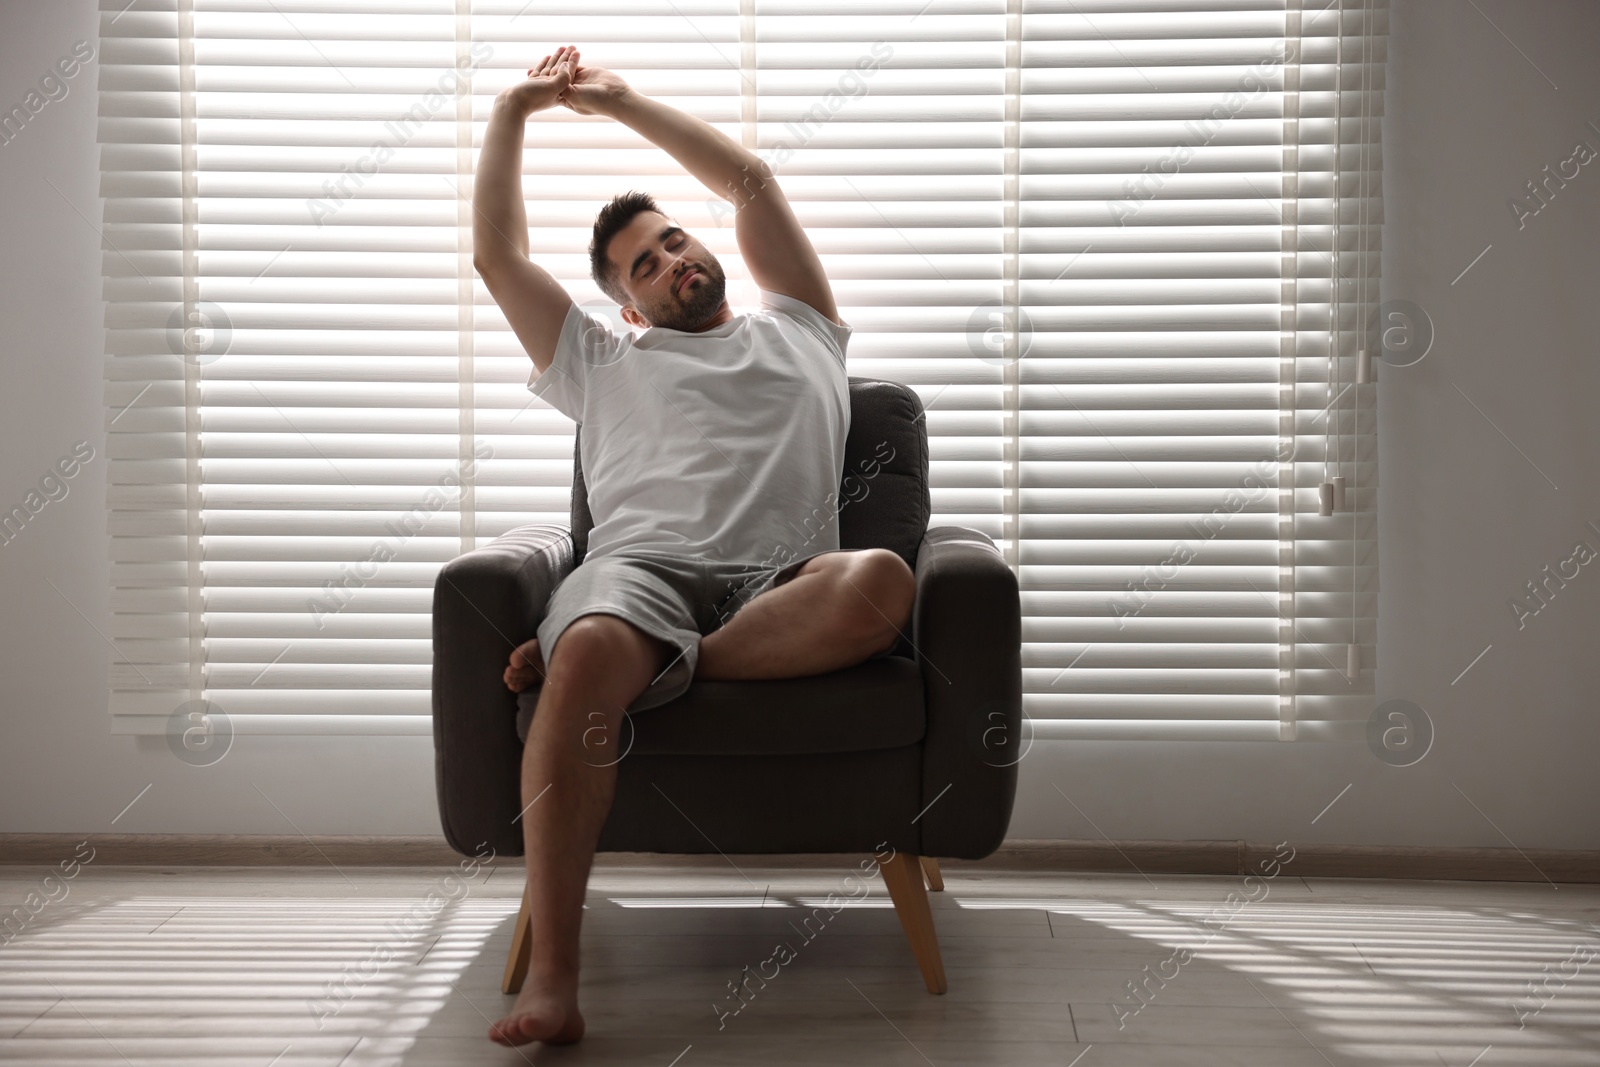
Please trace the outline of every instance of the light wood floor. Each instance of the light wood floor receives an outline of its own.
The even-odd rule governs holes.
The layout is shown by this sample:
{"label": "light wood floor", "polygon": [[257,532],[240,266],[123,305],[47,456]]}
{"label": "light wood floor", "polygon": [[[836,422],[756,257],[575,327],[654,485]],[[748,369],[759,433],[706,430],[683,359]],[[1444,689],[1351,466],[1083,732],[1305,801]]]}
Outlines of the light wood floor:
{"label": "light wood floor", "polygon": [[[950,987],[943,998],[927,994],[879,880],[870,895],[800,929],[851,869],[596,867],[585,917],[583,999],[589,1036],[577,1047],[504,1049],[486,1040],[486,1028],[511,1002],[497,991],[522,884],[516,867],[489,868],[431,915],[425,901],[446,870],[379,868],[96,868],[92,863],[0,950],[0,1062],[61,1065],[323,1065],[634,1064],[657,1065],[1050,1065],[1054,1067],[1318,1067],[1362,1064],[1501,1067],[1600,1064],[1600,886],[1302,879],[1286,872],[1259,889],[1238,878],[1104,876],[946,870],[946,891],[932,896]],[[766,961],[783,941],[795,955],[719,1024],[714,1005],[735,1009],[727,984]],[[0,867],[4,914],[41,887],[47,868]],[[342,980],[320,1023],[309,1005]],[[1126,985],[1152,974],[1142,1009]],[[1231,911],[1228,893],[1261,898]],[[1194,958],[1169,963],[1181,946]]]}

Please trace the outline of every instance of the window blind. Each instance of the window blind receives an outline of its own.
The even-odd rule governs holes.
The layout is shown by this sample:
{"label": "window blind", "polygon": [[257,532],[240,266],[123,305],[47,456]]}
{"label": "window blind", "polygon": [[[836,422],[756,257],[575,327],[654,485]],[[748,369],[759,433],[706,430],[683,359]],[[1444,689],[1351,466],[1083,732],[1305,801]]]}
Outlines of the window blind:
{"label": "window blind", "polygon": [[[567,521],[573,424],[526,391],[529,362],[470,265],[471,175],[493,95],[560,43],[729,133],[771,163],[824,262],[852,337],[851,373],[905,381],[928,407],[934,523],[970,525],[997,539],[1023,586],[1025,709],[1037,737],[1319,738],[1351,735],[1370,704],[1375,590],[1373,388],[1354,376],[1376,287],[1383,6],[1375,1],[1311,8],[1280,2],[933,0],[527,3],[517,0],[115,0],[101,11],[101,109],[112,567],[112,724],[119,733],[159,733],[187,700],[208,699],[242,732],[429,732],[431,582],[443,562],[521,524]],[[530,122],[523,165],[532,254],[589,310],[628,330],[586,275],[593,214],[613,193],[647,189],[725,262],[736,309],[756,302],[734,242],[731,209],[625,126],[556,108]],[[1342,510],[1319,516],[1319,483],[1343,476]]]}
{"label": "window blind", "polygon": [[[1372,702],[1376,603],[1374,385],[1354,383],[1365,310],[1377,288],[1378,128],[1385,9],[1377,5],[1067,3],[1024,6],[1015,252],[1006,249],[1003,307],[1018,307],[1017,359],[1003,362],[1015,429],[999,468],[1018,480],[1012,503],[1024,592],[1025,708],[1039,738],[1355,739]],[[1341,510],[1319,515],[1319,484],[1343,478]]]}

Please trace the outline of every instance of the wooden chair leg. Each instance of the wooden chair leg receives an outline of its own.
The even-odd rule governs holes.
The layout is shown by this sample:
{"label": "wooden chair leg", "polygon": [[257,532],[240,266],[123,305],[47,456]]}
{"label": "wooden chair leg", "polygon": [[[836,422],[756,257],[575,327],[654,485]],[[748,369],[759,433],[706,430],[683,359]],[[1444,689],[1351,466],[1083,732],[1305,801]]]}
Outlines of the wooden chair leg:
{"label": "wooden chair leg", "polygon": [[508,956],[502,984],[502,993],[515,995],[520,992],[528,971],[531,958],[532,939],[530,925],[530,902],[528,890],[525,886],[519,911],[513,931],[511,948]]}
{"label": "wooden chair leg", "polygon": [[923,878],[923,871],[917,857],[898,852],[880,867],[884,880],[929,992],[942,995],[948,990],[932,915]]}
{"label": "wooden chair leg", "polygon": [[923,856],[920,860],[921,868],[926,880],[929,891],[938,892],[945,890],[937,859],[933,857]]}

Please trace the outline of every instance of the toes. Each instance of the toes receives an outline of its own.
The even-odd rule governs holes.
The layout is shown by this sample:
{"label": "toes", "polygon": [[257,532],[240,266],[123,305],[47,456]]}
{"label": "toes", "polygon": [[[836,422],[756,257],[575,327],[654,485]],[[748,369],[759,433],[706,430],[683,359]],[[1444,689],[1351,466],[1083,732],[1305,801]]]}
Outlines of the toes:
{"label": "toes", "polygon": [[[548,1019],[542,1019],[537,1013],[524,1013],[505,1018],[492,1025],[488,1037],[497,1043],[509,1046],[523,1045],[538,1039],[548,1044],[566,1044],[580,1040],[583,1034],[583,1027],[572,1017],[563,1017],[559,1025],[552,1028]],[[542,1031],[546,1033],[542,1039],[536,1036]]]}
{"label": "toes", "polygon": [[543,681],[544,669],[543,657],[540,653],[537,639],[532,639],[512,651],[505,674],[509,686],[514,678],[521,683],[512,687],[519,690],[531,684],[536,684]]}
{"label": "toes", "polygon": [[491,1028],[489,1034],[490,1039],[502,1045],[513,1046],[524,1043],[520,1036],[520,1029],[519,1024],[523,1016],[504,1020],[494,1024]]}
{"label": "toes", "polygon": [[536,653],[529,656],[519,657],[514,653],[512,663],[503,670],[502,678],[507,687],[518,692],[533,686],[540,685],[544,680],[541,661]]}
{"label": "toes", "polygon": [[534,1020],[531,1015],[516,1015],[501,1020],[493,1025],[490,1032],[491,1039],[503,1045],[518,1045],[526,1043],[530,1038],[525,1035],[528,1029],[526,1025]]}

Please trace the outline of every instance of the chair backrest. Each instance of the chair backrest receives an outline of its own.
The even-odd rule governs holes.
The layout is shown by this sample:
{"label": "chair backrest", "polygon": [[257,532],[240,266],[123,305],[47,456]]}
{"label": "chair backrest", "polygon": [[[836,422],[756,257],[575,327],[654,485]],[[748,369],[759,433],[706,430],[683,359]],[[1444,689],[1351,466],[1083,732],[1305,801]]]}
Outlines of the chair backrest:
{"label": "chair backrest", "polygon": [[[929,457],[923,406],[917,393],[903,383],[866,377],[848,376],[851,416],[838,500],[841,549],[880,547],[895,551],[914,569],[917,551],[930,522]],[[570,511],[576,562],[583,561],[592,524],[581,464],[581,424],[575,436],[573,481]]]}

